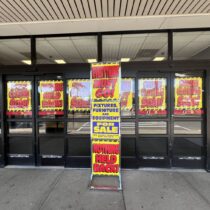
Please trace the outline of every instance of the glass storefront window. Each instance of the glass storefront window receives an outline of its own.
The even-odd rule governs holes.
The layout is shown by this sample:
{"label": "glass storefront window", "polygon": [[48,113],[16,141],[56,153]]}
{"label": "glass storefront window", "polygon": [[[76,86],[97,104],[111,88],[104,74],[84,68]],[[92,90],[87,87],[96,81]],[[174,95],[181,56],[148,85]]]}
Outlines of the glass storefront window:
{"label": "glass storefront window", "polygon": [[174,134],[202,134],[201,127],[202,129],[202,125],[201,121],[175,121],[174,124]]}
{"label": "glass storefront window", "polygon": [[64,98],[63,85],[63,81],[59,80],[42,80],[40,81],[39,82],[38,92],[39,94],[39,110],[38,114],[40,117],[47,118],[53,118],[62,117],[64,114]]}
{"label": "glass storefront window", "polygon": [[139,134],[167,134],[167,122],[161,121],[145,121],[143,122],[139,122],[138,124]]}
{"label": "glass storefront window", "polygon": [[202,97],[203,93],[202,88],[202,78],[200,77],[182,77],[185,75],[180,75],[180,77],[178,77],[179,75],[180,74],[176,73],[175,84],[175,100],[174,115],[179,116],[199,116],[204,113],[203,112],[203,102]]}
{"label": "glass storefront window", "polygon": [[103,38],[103,61],[112,61],[121,60],[123,58],[129,58],[130,61],[148,61],[167,60],[168,55],[168,38],[167,33],[147,33],[143,34],[134,34],[112,35],[104,35]]}
{"label": "glass storefront window", "polygon": [[89,117],[90,113],[90,96],[91,98],[90,91],[90,80],[86,79],[77,79],[73,80],[68,80],[68,86],[67,90],[68,96],[68,117],[72,118]]}
{"label": "glass storefront window", "polygon": [[8,128],[9,128],[8,130],[9,134],[22,134],[24,135],[28,134],[32,134],[32,123],[30,122],[8,122]]}
{"label": "glass storefront window", "polygon": [[7,84],[7,116],[10,118],[24,118],[31,117],[32,115],[32,101],[31,96],[32,86],[31,81],[8,81]]}
{"label": "glass storefront window", "polygon": [[184,137],[183,137],[181,138],[175,138],[174,141],[173,150],[173,154],[176,156],[198,156],[198,157],[203,155],[203,150],[204,143],[203,138]]}
{"label": "glass storefront window", "polygon": [[62,137],[57,136],[45,137],[43,136],[39,138],[40,146],[40,154],[42,157],[44,156],[48,158],[52,158],[57,156],[61,156],[61,158],[64,154],[64,138]]}
{"label": "glass storefront window", "polygon": [[154,137],[150,138],[148,137],[146,138],[142,138],[137,142],[137,146],[138,154],[141,156],[151,157],[152,156],[167,156],[168,154],[168,140],[167,138],[163,138],[159,137],[159,138]]}
{"label": "glass storefront window", "polygon": [[90,122],[68,122],[67,127],[67,133],[70,134],[90,134]]}
{"label": "glass storefront window", "polygon": [[90,59],[97,59],[97,36],[74,36],[70,37],[65,37],[43,38],[38,38],[36,41],[37,63],[40,64],[55,64],[61,61],[64,63],[87,63],[89,58]]}
{"label": "glass storefront window", "polygon": [[139,79],[139,83],[138,88],[139,88],[138,92],[139,98],[139,107],[138,114],[145,117],[146,116],[164,116],[167,114],[166,97],[166,79],[164,78],[146,78],[142,79]]}
{"label": "glass storefront window", "polygon": [[1,39],[0,42],[0,64],[3,65],[27,65],[31,64],[31,44],[30,39]]}
{"label": "glass storefront window", "polygon": [[121,116],[126,117],[135,115],[135,80],[131,78],[125,78],[121,80],[121,103],[120,101],[121,107]]}
{"label": "glass storefront window", "polygon": [[64,133],[64,122],[57,122],[51,121],[53,122],[40,122],[39,125],[39,134],[60,134]]}
{"label": "glass storefront window", "polygon": [[121,122],[121,130],[120,131],[122,135],[127,134],[135,134],[135,122]]}
{"label": "glass storefront window", "polygon": [[173,33],[173,56],[174,60],[209,60],[210,58],[210,52],[209,48],[210,42],[210,32],[208,31],[205,32],[199,31],[195,32],[177,32]]}

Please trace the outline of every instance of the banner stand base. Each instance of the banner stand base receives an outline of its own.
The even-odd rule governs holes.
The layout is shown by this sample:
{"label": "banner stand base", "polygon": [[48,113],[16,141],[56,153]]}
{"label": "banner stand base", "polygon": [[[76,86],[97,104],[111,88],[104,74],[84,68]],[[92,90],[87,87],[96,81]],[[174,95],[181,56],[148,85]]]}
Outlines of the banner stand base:
{"label": "banner stand base", "polygon": [[89,189],[92,190],[103,190],[118,191],[122,190],[121,176],[101,176],[103,175],[97,176],[99,175],[93,175],[91,178],[89,185]]}

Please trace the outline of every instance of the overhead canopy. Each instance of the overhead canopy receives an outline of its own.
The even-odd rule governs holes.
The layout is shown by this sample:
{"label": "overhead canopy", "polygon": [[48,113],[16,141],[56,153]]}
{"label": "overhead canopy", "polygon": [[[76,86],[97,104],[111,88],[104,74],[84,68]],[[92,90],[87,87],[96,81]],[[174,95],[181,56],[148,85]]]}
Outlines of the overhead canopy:
{"label": "overhead canopy", "polygon": [[134,0],[56,0],[51,1],[43,0],[29,0],[25,1],[9,0],[2,0],[0,3],[0,36],[15,35],[42,34],[72,33],[85,32],[119,31],[126,30],[162,29],[183,28],[191,28],[210,27],[210,4],[209,0]]}

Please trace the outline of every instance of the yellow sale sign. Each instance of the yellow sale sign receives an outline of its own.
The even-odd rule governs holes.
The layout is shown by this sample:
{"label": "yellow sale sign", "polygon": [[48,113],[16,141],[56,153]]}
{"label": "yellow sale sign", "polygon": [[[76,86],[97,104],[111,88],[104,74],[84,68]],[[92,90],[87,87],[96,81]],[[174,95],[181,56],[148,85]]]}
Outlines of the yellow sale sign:
{"label": "yellow sale sign", "polygon": [[92,163],[92,175],[96,175],[119,176],[120,174],[120,67],[118,63],[110,64],[105,63],[92,65],[91,77],[92,77],[91,83],[92,91],[91,116],[91,133]]}
{"label": "yellow sale sign", "polygon": [[92,141],[92,159],[93,175],[119,175],[120,151],[120,145],[118,142],[100,141]]}

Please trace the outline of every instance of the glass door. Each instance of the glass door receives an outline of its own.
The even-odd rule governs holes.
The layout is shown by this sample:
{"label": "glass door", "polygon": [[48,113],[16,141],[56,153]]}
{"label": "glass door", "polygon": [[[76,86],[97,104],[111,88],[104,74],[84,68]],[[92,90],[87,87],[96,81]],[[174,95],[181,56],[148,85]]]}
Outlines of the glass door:
{"label": "glass door", "polygon": [[141,73],[138,75],[136,99],[137,97],[137,109],[136,113],[137,117],[136,123],[137,131],[137,144],[136,144],[140,167],[173,167],[196,168],[204,168],[205,155],[204,148],[204,136],[205,132],[203,123],[204,115],[204,107],[203,103],[204,99],[203,77],[201,73],[191,73],[184,72],[180,73],[157,73]]}
{"label": "glass door", "polygon": [[205,134],[203,122],[204,114],[204,90],[203,77],[201,73],[176,73],[171,76],[173,90],[172,91],[173,100],[172,103],[173,111],[172,109],[171,125],[171,129],[172,133],[171,138],[173,146],[172,149],[172,166],[176,167],[193,168],[204,168],[204,134]]}
{"label": "glass door", "polygon": [[36,78],[36,119],[37,141],[38,145],[37,146],[38,165],[44,165],[48,166],[53,165],[64,166],[64,154],[65,132],[65,122],[64,118],[65,114],[64,109],[64,82],[61,76],[41,76]]}
{"label": "glass door", "polygon": [[5,85],[6,91],[5,98],[6,96],[6,120],[5,124],[6,132],[6,142],[5,140],[6,148],[6,158],[7,164],[16,165],[35,165],[35,158],[34,154],[35,146],[35,132],[33,104],[34,104],[33,94],[34,94],[33,90],[34,82],[33,77],[29,76],[21,76],[21,77],[17,76],[10,76],[6,77],[6,81]]}
{"label": "glass door", "polygon": [[169,128],[170,128],[170,85],[170,74],[156,73],[140,73],[138,76],[136,98],[138,98],[136,105],[137,105],[136,111],[137,119],[136,125],[138,134],[137,141],[137,153],[139,160],[140,167],[170,167],[170,136],[171,132]]}

